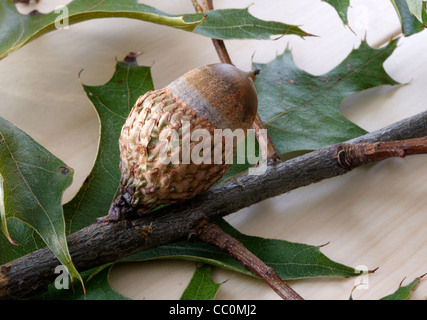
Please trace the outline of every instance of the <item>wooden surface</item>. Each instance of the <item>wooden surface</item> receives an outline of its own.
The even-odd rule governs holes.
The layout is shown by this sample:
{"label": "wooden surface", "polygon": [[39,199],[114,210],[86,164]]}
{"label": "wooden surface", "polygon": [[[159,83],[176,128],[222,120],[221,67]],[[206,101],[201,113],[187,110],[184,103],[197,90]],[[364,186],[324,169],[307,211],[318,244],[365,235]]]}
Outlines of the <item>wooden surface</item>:
{"label": "wooden surface", "polygon": [[[218,61],[210,40],[201,36],[139,21],[123,19],[102,19],[72,25],[69,29],[52,32],[34,41],[0,62],[0,115],[24,130],[75,170],[74,184],[66,193],[64,201],[69,201],[89,172],[95,158],[99,131],[97,117],[78,80],[78,73],[82,68],[81,81],[89,85],[100,85],[108,81],[114,71],[115,59],[123,59],[129,51],[144,51],[138,59],[139,64],[151,65],[156,88],[160,88],[192,68]],[[231,215],[225,219],[243,233],[316,245],[328,244],[321,251],[334,260],[354,267],[363,265],[370,269],[380,268],[367,278],[369,288],[354,291],[354,299],[377,299],[393,292],[405,277],[404,284],[427,272],[427,172],[426,155],[389,160],[382,163],[357,169],[345,176],[321,182],[263,202]],[[287,47],[291,48],[297,65],[308,72],[319,75],[335,67],[365,37],[371,46],[381,46],[399,31],[399,21],[389,0],[365,1],[351,1],[349,20],[353,31],[343,25],[336,12],[325,3],[318,0],[242,0],[236,1],[216,0],[215,8],[245,7],[253,3],[249,11],[259,18],[300,25],[302,29],[319,37],[302,39],[295,36],[286,36],[274,41],[227,41],[226,45],[235,65],[249,71],[252,57],[255,62],[268,62]],[[373,89],[348,97],[340,108],[344,115],[370,132],[425,110],[427,106],[427,67],[425,53],[427,49],[427,32],[422,33],[399,41],[399,46],[385,64],[386,71],[396,80],[407,85]],[[192,275],[196,264],[188,261],[166,260],[116,265],[111,272],[111,285],[121,293],[133,299],[178,299]],[[217,299],[279,299],[277,295],[260,280],[214,268],[213,280],[224,283],[217,294]],[[289,282],[294,289],[306,299],[347,299],[356,281],[351,279],[308,279]],[[144,1],[171,14],[194,12],[190,1]],[[68,1],[42,1],[40,11],[49,11]],[[424,299],[427,295],[427,281],[423,280],[412,299]]]}

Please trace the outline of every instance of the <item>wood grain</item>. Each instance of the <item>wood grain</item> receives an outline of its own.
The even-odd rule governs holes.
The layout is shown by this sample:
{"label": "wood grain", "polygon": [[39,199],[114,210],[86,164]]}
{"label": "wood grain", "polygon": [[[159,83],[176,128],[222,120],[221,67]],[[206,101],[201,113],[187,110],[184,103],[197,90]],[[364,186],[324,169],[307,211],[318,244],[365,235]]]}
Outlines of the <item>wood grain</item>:
{"label": "wood grain", "polygon": [[[104,19],[72,25],[69,29],[52,32],[34,41],[0,62],[0,114],[31,135],[75,170],[74,185],[68,190],[64,201],[70,199],[88,174],[95,158],[98,138],[98,120],[78,81],[78,73],[82,68],[81,80],[87,85],[99,85],[106,82],[112,75],[116,58],[121,59],[133,50],[145,52],[137,59],[140,64],[151,65],[156,88],[162,87],[192,68],[218,61],[210,39],[184,32],[139,21],[120,19]],[[392,292],[405,277],[407,282],[425,273],[427,262],[426,230],[427,183],[426,156],[415,156],[403,159],[395,159],[357,169],[346,175],[305,187],[247,208],[227,217],[228,221],[241,232],[252,235],[283,239],[317,245],[330,243],[321,250],[332,259],[351,266],[363,265],[371,269],[379,267],[378,271],[369,276],[369,288],[354,291],[354,299],[377,299]],[[323,2],[313,0],[235,1],[215,1],[215,8],[244,7],[254,2],[249,11],[260,18],[301,25],[302,29],[319,37],[304,40],[294,36],[286,36],[274,41],[227,41],[226,46],[235,65],[248,71],[252,61],[266,63],[289,46],[299,67],[314,74],[322,74],[334,67],[364,38],[372,45],[382,44],[396,34],[399,22],[388,0],[371,1],[367,0],[352,1],[349,19],[353,32],[344,26],[333,9]],[[425,53],[427,49],[427,32],[399,41],[399,47],[385,64],[385,68],[394,79],[407,85],[374,89],[348,97],[340,108],[344,115],[368,131],[373,131],[427,109],[427,85]],[[112,286],[127,296],[137,299],[178,299],[194,269],[193,262],[156,261],[158,262],[121,264],[113,268],[111,275]],[[215,281],[229,280],[220,288],[217,299],[276,299],[277,295],[261,281],[215,268],[213,275]],[[288,283],[306,299],[347,299],[356,279],[306,279]],[[143,1],[171,13],[193,12],[191,1]],[[424,299],[427,295],[427,283],[423,280],[412,299]],[[48,4],[68,2],[51,0]]]}

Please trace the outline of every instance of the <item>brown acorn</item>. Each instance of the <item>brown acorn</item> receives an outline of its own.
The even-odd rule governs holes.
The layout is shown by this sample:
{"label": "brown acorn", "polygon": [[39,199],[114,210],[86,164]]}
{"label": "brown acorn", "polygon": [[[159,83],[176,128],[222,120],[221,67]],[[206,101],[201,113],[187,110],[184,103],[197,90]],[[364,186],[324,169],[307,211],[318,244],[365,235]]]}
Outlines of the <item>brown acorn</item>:
{"label": "brown acorn", "polygon": [[[247,73],[229,64],[213,64],[191,70],[162,89],[148,92],[138,98],[123,127],[119,141],[120,150],[121,194],[111,206],[107,220],[120,220],[144,213],[160,205],[185,200],[205,191],[222,178],[231,165],[224,162],[214,163],[214,152],[211,153],[212,161],[205,163],[195,163],[191,158],[189,162],[184,161],[184,149],[191,152],[201,141],[186,140],[183,126],[185,122],[191,133],[198,129],[203,129],[211,135],[211,141],[214,141],[214,129],[241,129],[245,132],[252,127],[257,111],[257,97],[253,82],[254,72]],[[165,162],[162,154],[170,158],[179,159],[179,162]],[[226,157],[223,143],[222,145],[222,160]],[[170,143],[175,133],[175,144]]]}

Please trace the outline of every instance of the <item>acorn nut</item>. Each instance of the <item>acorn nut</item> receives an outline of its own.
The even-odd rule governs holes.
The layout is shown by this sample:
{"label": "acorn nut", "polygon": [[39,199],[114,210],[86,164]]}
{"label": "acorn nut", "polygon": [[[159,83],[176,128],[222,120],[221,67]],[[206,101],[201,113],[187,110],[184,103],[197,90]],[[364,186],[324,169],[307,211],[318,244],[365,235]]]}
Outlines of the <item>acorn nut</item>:
{"label": "acorn nut", "polygon": [[[111,206],[107,220],[112,221],[138,216],[160,205],[185,200],[205,191],[222,178],[232,164],[221,161],[217,164],[214,160],[214,152],[210,152],[211,161],[185,161],[185,154],[199,154],[200,139],[193,140],[186,136],[187,129],[192,133],[201,128],[210,135],[210,141],[214,141],[214,129],[243,129],[244,133],[252,127],[257,111],[257,97],[253,81],[255,74],[244,72],[230,64],[213,64],[191,70],[162,89],[148,92],[138,98],[123,127],[119,141],[120,150],[121,194]],[[226,156],[225,144],[221,143],[220,155],[223,161]],[[213,143],[209,146],[213,148]]]}

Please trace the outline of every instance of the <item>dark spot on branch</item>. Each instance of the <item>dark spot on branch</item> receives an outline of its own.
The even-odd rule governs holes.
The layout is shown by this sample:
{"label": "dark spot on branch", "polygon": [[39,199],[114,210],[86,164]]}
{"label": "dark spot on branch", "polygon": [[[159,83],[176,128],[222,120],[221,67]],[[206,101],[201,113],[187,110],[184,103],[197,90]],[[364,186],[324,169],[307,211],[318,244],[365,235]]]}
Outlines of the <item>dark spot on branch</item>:
{"label": "dark spot on branch", "polygon": [[343,144],[344,145],[339,145],[336,150],[336,154],[334,158],[335,158],[339,166],[347,170],[351,170],[351,166],[348,160],[347,155],[347,150],[345,145]]}

